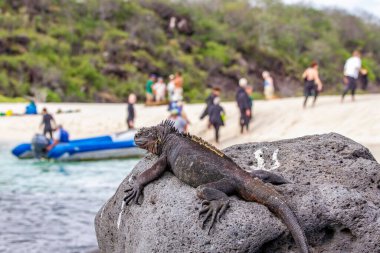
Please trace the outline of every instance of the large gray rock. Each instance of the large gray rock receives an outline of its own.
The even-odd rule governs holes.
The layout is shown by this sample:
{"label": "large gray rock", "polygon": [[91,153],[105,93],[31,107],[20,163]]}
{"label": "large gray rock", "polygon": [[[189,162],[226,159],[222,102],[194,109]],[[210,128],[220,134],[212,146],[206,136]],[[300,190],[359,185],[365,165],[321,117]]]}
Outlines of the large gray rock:
{"label": "large gray rock", "polygon": [[[380,166],[368,150],[359,144],[335,133],[266,143],[253,143],[238,145],[226,149],[225,152],[246,170],[265,168],[279,174],[294,183],[275,187],[278,191],[282,193],[297,215],[309,241],[310,247],[316,252],[380,252]],[[122,202],[124,195],[123,191],[127,186],[131,177],[149,168],[157,159],[153,156],[147,156],[134,168],[132,172],[122,183],[112,198],[102,207],[95,219],[98,243],[102,252],[262,252],[296,252],[296,247],[292,238],[284,224],[265,207],[259,204],[244,201],[232,196],[230,207],[220,222],[215,225],[210,234],[200,228],[198,213],[201,201],[196,197],[195,189],[184,184],[168,172],[161,178],[146,186],[142,205],[123,206]]]}

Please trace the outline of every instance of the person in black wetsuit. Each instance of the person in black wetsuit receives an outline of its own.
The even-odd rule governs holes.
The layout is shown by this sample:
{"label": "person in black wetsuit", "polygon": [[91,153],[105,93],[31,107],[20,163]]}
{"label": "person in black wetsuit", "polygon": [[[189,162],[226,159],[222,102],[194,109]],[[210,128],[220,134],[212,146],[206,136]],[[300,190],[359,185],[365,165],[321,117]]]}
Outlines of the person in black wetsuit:
{"label": "person in black wetsuit", "polygon": [[239,80],[239,86],[240,86],[236,94],[236,99],[240,112],[240,119],[241,133],[243,133],[245,127],[248,132],[249,128],[249,124],[251,117],[251,101],[245,89],[246,89],[247,85],[247,79],[243,78]]}
{"label": "person in black wetsuit", "polygon": [[[43,108],[42,112],[43,116],[42,121],[40,125],[41,128],[43,125],[43,134],[46,136],[48,134],[50,135],[50,139],[53,139],[53,130],[55,128],[56,124],[54,119],[51,114],[49,114],[46,108]],[[53,123],[54,127],[53,129],[52,123]]]}
{"label": "person in black wetsuit", "polygon": [[200,118],[201,120],[205,118],[208,114],[209,116],[209,109],[211,105],[213,105],[214,100],[215,98],[220,96],[220,88],[216,87],[213,87],[212,90],[211,94],[207,97],[205,101],[206,103],[206,107],[202,114],[201,114]]}
{"label": "person in black wetsuit", "polygon": [[134,105],[136,102],[136,95],[132,93],[133,94],[130,94],[128,98],[127,113],[127,123],[128,129],[134,129],[134,125],[135,113]]}
{"label": "person in black wetsuit", "polygon": [[314,96],[313,104],[312,105],[314,106],[317,99],[318,93],[322,90],[323,86],[323,85],[319,78],[318,67],[318,66],[317,62],[313,61],[312,61],[311,65],[304,72],[302,76],[302,79],[303,77],[305,83],[304,90],[305,99],[303,105],[304,109],[306,107],[308,98],[310,96]]}
{"label": "person in black wetsuit", "polygon": [[218,144],[219,140],[219,131],[220,127],[224,125],[223,118],[224,113],[225,113],[223,108],[220,105],[220,99],[219,97],[215,97],[212,105],[210,105],[208,114],[209,114],[210,119],[210,123],[211,123],[215,130],[215,140]]}

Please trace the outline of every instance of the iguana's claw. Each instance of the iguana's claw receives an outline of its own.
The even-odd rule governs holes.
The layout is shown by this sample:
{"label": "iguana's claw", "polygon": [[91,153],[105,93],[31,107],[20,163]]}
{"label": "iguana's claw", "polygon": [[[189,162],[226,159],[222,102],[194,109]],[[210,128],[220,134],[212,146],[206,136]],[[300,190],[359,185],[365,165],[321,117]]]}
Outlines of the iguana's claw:
{"label": "iguana's claw", "polygon": [[138,203],[139,197],[140,197],[142,192],[142,188],[138,185],[134,185],[134,186],[127,189],[123,192],[126,192],[126,196],[124,198],[125,204],[127,205],[132,201],[134,200],[135,204],[139,205],[139,201]]}
{"label": "iguana's claw", "polygon": [[221,216],[225,213],[226,210],[229,206],[229,200],[225,200],[221,199],[222,200],[203,201],[202,204],[202,208],[199,213],[199,217],[204,213],[206,213],[202,222],[202,230],[205,226],[206,222],[210,219],[210,222],[208,230],[209,235],[210,231],[214,224],[217,218],[220,221]]}

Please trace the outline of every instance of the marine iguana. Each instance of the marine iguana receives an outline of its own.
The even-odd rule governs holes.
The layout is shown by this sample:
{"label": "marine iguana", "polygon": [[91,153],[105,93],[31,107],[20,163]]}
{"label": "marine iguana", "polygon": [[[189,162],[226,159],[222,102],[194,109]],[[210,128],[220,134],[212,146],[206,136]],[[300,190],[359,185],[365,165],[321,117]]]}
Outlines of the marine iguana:
{"label": "marine iguana", "polygon": [[[165,171],[170,171],[179,179],[189,185],[196,188],[197,196],[204,200],[199,215],[205,214],[202,224],[202,229],[209,219],[209,232],[217,219],[219,220],[229,206],[229,201],[228,196],[234,194],[239,196],[246,201],[254,201],[263,204],[283,220],[290,231],[301,253],[309,253],[306,237],[295,215],[279,193],[267,185],[260,179],[252,175],[238,166],[235,162],[221,151],[211,145],[200,138],[192,135],[179,133],[173,126],[174,122],[170,121],[165,121],[158,125],[147,128],[143,128],[138,131],[135,136],[135,144],[141,148],[145,149],[159,157],[156,163],[151,167],[137,176],[130,187],[125,191],[126,193],[124,200],[127,206],[131,201],[139,205],[139,198],[145,185],[154,180],[159,178]],[[265,177],[269,177],[266,173]]]}

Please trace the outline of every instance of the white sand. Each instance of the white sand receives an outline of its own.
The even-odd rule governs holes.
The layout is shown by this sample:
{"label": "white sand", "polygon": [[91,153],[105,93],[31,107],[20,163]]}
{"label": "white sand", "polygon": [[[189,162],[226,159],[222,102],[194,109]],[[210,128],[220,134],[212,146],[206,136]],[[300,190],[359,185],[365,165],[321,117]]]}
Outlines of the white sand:
{"label": "white sand", "polygon": [[[302,109],[303,98],[280,99],[271,101],[258,101],[254,103],[254,120],[249,132],[243,135],[239,134],[239,117],[236,104],[232,102],[222,103],[227,113],[227,119],[226,126],[221,129],[221,148],[239,143],[249,142],[268,141],[297,137],[306,135],[336,132],[346,136],[370,148],[379,161],[380,159],[380,95],[363,95],[357,97],[357,101],[353,103],[348,96],[345,103],[341,104],[339,96],[328,96],[320,97],[315,108]],[[60,104],[38,104],[39,111],[46,106],[58,123],[63,124],[69,131],[72,139],[112,133],[125,130],[126,104],[93,104],[64,103]],[[0,117],[0,142],[9,142],[13,143],[24,142],[29,142],[35,132],[40,131],[39,126],[41,120],[40,116]],[[168,117],[167,106],[151,107],[146,107],[142,105],[136,105],[136,112],[137,116],[136,121],[137,127],[154,125]],[[213,139],[213,130],[207,130],[207,120],[200,121],[199,116],[205,107],[202,103],[192,105],[186,105],[185,111],[192,122],[190,132],[200,136],[209,141]],[[26,104],[0,104],[0,113],[10,109],[18,113],[23,113]],[[58,108],[63,110],[80,109],[81,113],[61,114],[55,114]]]}

